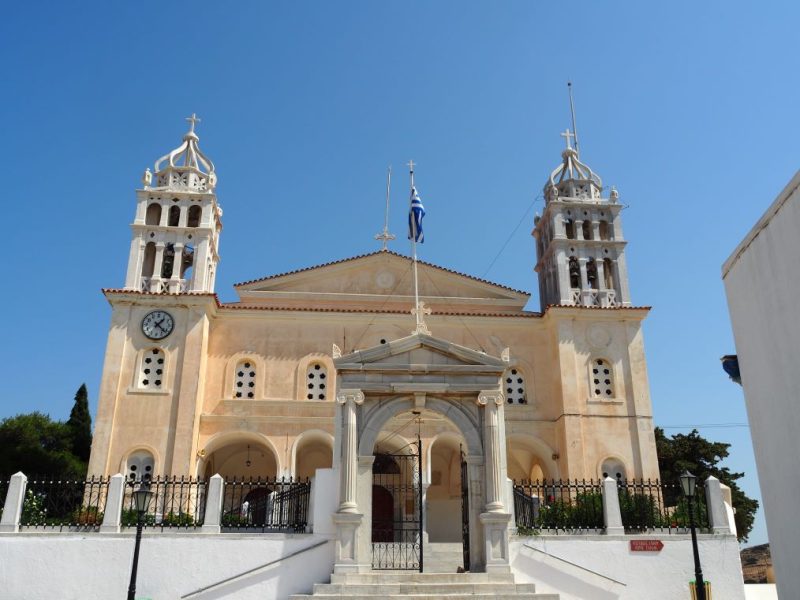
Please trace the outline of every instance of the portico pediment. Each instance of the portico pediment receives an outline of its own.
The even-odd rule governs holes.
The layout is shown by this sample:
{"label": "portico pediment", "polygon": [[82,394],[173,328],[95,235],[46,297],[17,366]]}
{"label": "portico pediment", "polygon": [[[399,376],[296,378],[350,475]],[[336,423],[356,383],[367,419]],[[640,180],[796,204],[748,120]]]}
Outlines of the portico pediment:
{"label": "portico pediment", "polygon": [[470,393],[497,387],[499,378],[511,363],[503,359],[425,334],[414,334],[403,338],[363,350],[356,351],[334,359],[341,388],[355,388],[374,393],[425,393],[448,394]]}

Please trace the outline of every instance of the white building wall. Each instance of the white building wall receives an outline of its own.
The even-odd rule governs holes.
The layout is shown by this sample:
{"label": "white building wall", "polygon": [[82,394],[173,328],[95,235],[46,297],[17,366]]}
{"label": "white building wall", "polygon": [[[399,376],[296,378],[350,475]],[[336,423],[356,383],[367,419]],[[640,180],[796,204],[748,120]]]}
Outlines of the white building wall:
{"label": "white building wall", "polygon": [[797,372],[800,361],[800,321],[797,304],[800,299],[800,277],[795,270],[800,260],[800,177],[799,171],[722,267],[757,464],[778,590],[781,598],[800,598],[800,570],[796,568],[800,547],[800,520],[797,513],[797,500],[800,496],[800,479],[796,475],[797,458],[800,453],[798,438],[800,419]]}

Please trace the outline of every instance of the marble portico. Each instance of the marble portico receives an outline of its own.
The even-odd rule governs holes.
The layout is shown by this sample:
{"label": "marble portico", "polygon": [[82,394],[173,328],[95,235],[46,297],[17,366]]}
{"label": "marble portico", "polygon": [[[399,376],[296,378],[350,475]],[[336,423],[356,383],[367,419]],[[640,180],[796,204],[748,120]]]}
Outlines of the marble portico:
{"label": "marble portico", "polygon": [[510,360],[491,356],[429,335],[415,333],[408,337],[335,358],[338,380],[335,460],[340,466],[340,507],[334,520],[338,527],[335,572],[363,572],[371,570],[372,470],[376,445],[387,422],[398,415],[434,413],[444,418],[451,430],[458,432],[464,440],[468,475],[470,556],[472,571],[509,572],[508,535],[509,512],[504,492],[507,476],[504,407],[504,397],[500,387],[502,374],[512,365]]}

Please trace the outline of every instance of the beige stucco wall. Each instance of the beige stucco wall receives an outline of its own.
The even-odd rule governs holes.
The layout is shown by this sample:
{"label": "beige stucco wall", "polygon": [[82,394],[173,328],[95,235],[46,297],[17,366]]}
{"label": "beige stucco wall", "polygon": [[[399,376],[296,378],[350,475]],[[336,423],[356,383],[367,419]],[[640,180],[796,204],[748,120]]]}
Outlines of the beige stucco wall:
{"label": "beige stucco wall", "polygon": [[[123,470],[127,456],[136,449],[150,450],[155,458],[155,472],[179,475],[202,475],[212,452],[234,441],[267,448],[276,454],[277,474],[292,475],[297,461],[297,439],[313,429],[320,440],[334,433],[336,375],[332,360],[334,343],[345,353],[407,336],[414,324],[411,315],[377,311],[363,273],[356,276],[358,294],[352,303],[364,312],[320,311],[304,294],[311,288],[304,273],[295,303],[305,304],[304,309],[275,309],[275,298],[221,307],[211,295],[176,296],[107,292],[113,308],[90,471],[107,474]],[[528,404],[506,406],[507,436],[518,445],[526,446],[550,466],[546,476],[566,478],[598,478],[601,461],[612,456],[624,462],[627,477],[658,477],[641,325],[646,309],[616,309],[550,308],[543,316],[505,307],[502,316],[485,316],[498,298],[487,294],[459,307],[461,314],[443,315],[446,299],[429,298],[435,313],[427,318],[434,336],[499,357],[506,347],[525,379]],[[135,387],[140,352],[156,345],[167,353],[163,392],[143,392]],[[156,344],[141,334],[141,318],[154,307],[168,310],[176,320],[175,332]],[[615,397],[593,400],[590,386],[589,361],[602,357],[613,365]],[[256,371],[255,399],[233,399],[233,371],[239,359],[251,359]],[[306,367],[316,361],[328,368],[328,394],[324,401],[304,399]],[[455,277],[454,295],[479,296],[477,285],[452,274],[433,274],[441,279],[433,286],[441,294]],[[340,282],[335,292],[350,288]]]}

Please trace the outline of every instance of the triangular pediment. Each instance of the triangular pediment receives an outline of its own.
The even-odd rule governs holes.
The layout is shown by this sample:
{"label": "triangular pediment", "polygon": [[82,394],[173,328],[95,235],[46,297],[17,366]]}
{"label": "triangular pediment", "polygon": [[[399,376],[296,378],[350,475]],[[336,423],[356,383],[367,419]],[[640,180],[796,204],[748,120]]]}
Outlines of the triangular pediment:
{"label": "triangular pediment", "polygon": [[510,365],[506,360],[438,338],[423,334],[413,334],[403,338],[362,350],[358,350],[334,359],[335,364],[339,369],[378,368],[384,366],[390,369],[394,366],[398,368],[409,367],[413,370],[417,367],[431,371],[441,368],[474,367],[469,371],[494,372],[502,373]]}
{"label": "triangular pediment", "polygon": [[[377,305],[389,310],[401,307],[405,310],[414,296],[413,261],[408,257],[388,251],[379,251],[374,253],[242,283],[235,286],[242,303],[251,304],[269,303],[284,306],[312,306],[316,308],[334,308],[347,307],[368,309]],[[427,263],[418,260],[419,298],[436,312],[451,311],[477,311],[510,312],[522,310],[530,296],[524,292]]]}

